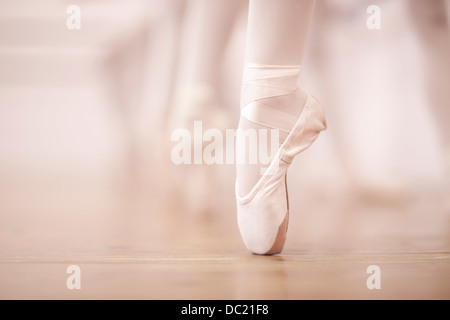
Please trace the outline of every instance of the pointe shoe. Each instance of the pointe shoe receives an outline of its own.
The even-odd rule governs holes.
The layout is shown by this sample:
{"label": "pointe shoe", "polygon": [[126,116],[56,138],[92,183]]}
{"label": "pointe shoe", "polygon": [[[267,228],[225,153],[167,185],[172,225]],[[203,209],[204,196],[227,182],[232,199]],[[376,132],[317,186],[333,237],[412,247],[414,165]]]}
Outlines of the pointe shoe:
{"label": "pointe shoe", "polygon": [[248,250],[255,254],[270,255],[281,253],[283,249],[286,238],[289,216],[289,210],[287,186],[287,171],[295,156],[308,148],[316,139],[321,131],[326,130],[326,124],[324,111],[317,100],[311,96],[308,96],[304,107],[300,115],[285,141],[281,146],[265,173],[257,183],[250,193],[244,197],[239,196],[236,183],[236,191],[238,224],[242,239]]}

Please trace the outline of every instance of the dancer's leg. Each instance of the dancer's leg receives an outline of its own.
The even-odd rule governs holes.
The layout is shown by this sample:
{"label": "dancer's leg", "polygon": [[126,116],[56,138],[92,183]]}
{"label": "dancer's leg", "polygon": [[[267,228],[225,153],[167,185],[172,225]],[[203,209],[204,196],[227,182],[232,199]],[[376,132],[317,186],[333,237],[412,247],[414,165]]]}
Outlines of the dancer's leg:
{"label": "dancer's leg", "polygon": [[[429,102],[431,110],[433,111],[442,141],[446,153],[450,153],[450,129],[448,125],[448,119],[450,119],[450,108],[449,104],[450,96],[448,85],[450,77],[450,0],[439,0],[431,1],[409,0],[412,22],[415,27],[424,57],[424,77],[423,81],[427,91],[427,98]],[[450,160],[447,158],[447,170],[450,170]]]}
{"label": "dancer's leg", "polygon": [[220,118],[224,110],[216,108],[220,102],[218,97],[222,79],[221,67],[235,20],[242,8],[248,3],[244,0],[188,0],[183,26],[183,31],[180,49],[176,86],[169,120],[171,129],[190,126],[196,120],[208,121],[207,117]]}
{"label": "dancer's leg", "polygon": [[[223,130],[228,123],[228,115],[226,109],[221,106],[219,99],[222,77],[221,68],[232,31],[234,30],[234,22],[240,12],[247,4],[247,0],[187,0],[179,57],[176,90],[169,121],[169,126],[172,131],[179,128],[188,129],[194,137],[194,121],[202,121],[203,130],[212,128]],[[213,212],[216,208],[215,194],[214,189],[217,185],[216,167],[205,164],[198,164],[181,168],[177,173],[177,178],[183,181],[182,195],[186,211],[190,214],[199,216]],[[205,147],[206,143],[200,142],[201,146]]]}
{"label": "dancer's leg", "polygon": [[[317,100],[307,95],[298,88],[298,84],[308,28],[314,5],[314,0],[251,0],[250,5],[246,63],[244,71],[241,99],[241,115],[237,139],[237,202],[238,224],[244,243],[251,252],[258,254],[276,254],[282,251],[285,242],[289,215],[289,210],[286,179],[289,166],[296,155],[308,148],[326,127],[324,112]],[[273,143],[276,147],[270,157],[266,157],[265,152]],[[276,142],[273,138],[274,133],[278,133]],[[256,165],[249,161],[256,159]]]}
{"label": "dancer's leg", "polygon": [[302,60],[309,26],[314,8],[315,0],[250,0],[249,11],[248,31],[246,51],[246,61],[250,63],[284,65],[300,65]]}
{"label": "dancer's leg", "polygon": [[[240,135],[244,131],[255,130],[259,147],[262,129],[273,129],[278,130],[280,144],[285,140],[290,130],[301,112],[306,99],[306,94],[297,87],[301,68],[301,63],[305,47],[310,22],[315,2],[314,0],[250,0],[247,43],[246,52],[246,66],[244,71],[241,104],[241,117],[239,127],[242,131],[238,135],[238,162],[237,166],[238,194],[244,195],[250,192],[260,178],[266,164],[258,156],[256,163],[250,163],[250,153],[252,148],[244,147],[239,148]],[[271,138],[269,130],[267,140],[270,145]],[[247,156],[241,156],[244,151]],[[267,149],[273,149],[271,145]],[[267,109],[272,110],[267,113]]]}
{"label": "dancer's leg", "polygon": [[233,29],[234,21],[241,8],[246,4],[245,0],[189,0],[186,16],[186,22],[184,26],[184,33],[182,43],[182,50],[180,64],[181,68],[180,73],[180,86],[184,87],[192,85],[203,84],[215,88],[219,86],[220,73],[218,71],[223,59],[223,54],[228,44],[228,40]]}

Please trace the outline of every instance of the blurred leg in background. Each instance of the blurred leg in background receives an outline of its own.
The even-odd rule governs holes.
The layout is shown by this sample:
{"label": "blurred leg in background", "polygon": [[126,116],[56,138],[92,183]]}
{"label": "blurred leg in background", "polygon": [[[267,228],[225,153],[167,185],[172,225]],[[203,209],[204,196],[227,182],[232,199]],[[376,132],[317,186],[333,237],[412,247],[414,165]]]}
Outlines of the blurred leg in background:
{"label": "blurred leg in background", "polygon": [[[424,85],[427,91],[427,96],[431,110],[434,116],[441,140],[443,162],[444,166],[443,189],[442,189],[444,209],[450,215],[450,129],[449,125],[450,113],[450,93],[449,89],[450,71],[450,0],[444,0],[428,1],[413,0],[409,1],[411,18],[415,27],[422,50],[424,59],[423,63],[424,67]],[[450,243],[450,218],[447,225],[447,243]]]}
{"label": "blurred leg in background", "polygon": [[[182,31],[181,46],[179,56],[179,67],[176,82],[176,98],[184,94],[188,95],[192,92],[199,91],[202,93],[209,90],[217,99],[220,89],[222,76],[220,72],[224,57],[236,18],[247,2],[246,0],[221,0],[217,1],[197,0],[188,0],[186,3],[186,9]],[[179,105],[184,105],[186,100],[181,100]],[[181,106],[175,105],[175,107],[184,108]],[[175,113],[180,110],[174,109]]]}
{"label": "blurred leg in background", "polygon": [[450,113],[450,93],[449,89],[450,73],[450,1],[443,0],[429,1],[409,0],[411,17],[422,49],[424,60],[424,85],[427,91],[427,97],[429,105],[434,115],[441,139],[445,169],[444,185],[447,196],[450,191],[450,129],[449,125]]}
{"label": "blurred leg in background", "polygon": [[[222,70],[226,50],[229,44],[236,19],[247,4],[247,0],[187,0],[186,5],[177,65],[178,66],[174,89],[170,104],[169,129],[169,134],[179,128],[184,128],[193,133],[194,121],[202,121],[203,131],[213,128],[223,131],[228,127],[232,127],[230,117],[221,100],[223,75]],[[178,181],[174,184],[184,199],[185,209],[193,215],[201,215],[213,211],[216,203],[212,189],[216,186],[215,179],[215,166],[203,164],[182,165],[175,173],[173,178]]]}

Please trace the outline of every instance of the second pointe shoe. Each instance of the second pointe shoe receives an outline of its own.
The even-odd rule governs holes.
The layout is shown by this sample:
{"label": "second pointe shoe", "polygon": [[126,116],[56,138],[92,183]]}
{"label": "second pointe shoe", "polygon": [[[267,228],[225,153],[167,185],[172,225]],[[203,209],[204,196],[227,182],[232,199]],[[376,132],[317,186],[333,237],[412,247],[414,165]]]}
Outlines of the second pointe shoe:
{"label": "second pointe shoe", "polygon": [[313,96],[308,96],[304,107],[299,117],[264,174],[249,193],[243,197],[239,195],[236,188],[238,223],[242,238],[249,251],[256,254],[271,255],[280,253],[283,249],[286,238],[289,216],[289,210],[287,186],[287,171],[295,156],[308,148],[316,139],[321,131],[326,130],[325,114],[318,101]]}

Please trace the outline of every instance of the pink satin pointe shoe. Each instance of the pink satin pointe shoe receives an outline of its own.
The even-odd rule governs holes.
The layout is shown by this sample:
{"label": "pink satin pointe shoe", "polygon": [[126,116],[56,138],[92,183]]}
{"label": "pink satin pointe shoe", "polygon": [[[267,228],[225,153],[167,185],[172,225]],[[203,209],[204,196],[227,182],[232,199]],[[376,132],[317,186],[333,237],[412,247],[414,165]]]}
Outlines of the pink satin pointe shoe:
{"label": "pink satin pointe shoe", "polygon": [[313,96],[308,96],[303,109],[299,117],[264,174],[249,193],[243,197],[239,195],[236,187],[237,212],[239,229],[244,243],[250,252],[255,254],[270,255],[281,253],[285,244],[289,218],[289,207],[287,185],[287,171],[295,156],[308,148],[316,139],[321,131],[326,130],[326,123],[324,111],[317,100]]}

